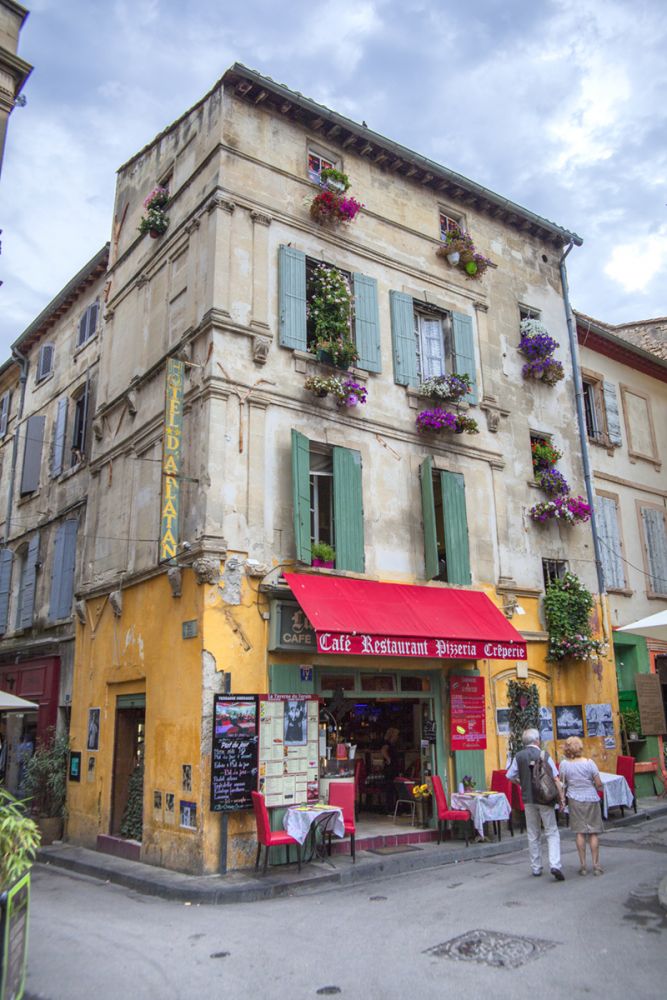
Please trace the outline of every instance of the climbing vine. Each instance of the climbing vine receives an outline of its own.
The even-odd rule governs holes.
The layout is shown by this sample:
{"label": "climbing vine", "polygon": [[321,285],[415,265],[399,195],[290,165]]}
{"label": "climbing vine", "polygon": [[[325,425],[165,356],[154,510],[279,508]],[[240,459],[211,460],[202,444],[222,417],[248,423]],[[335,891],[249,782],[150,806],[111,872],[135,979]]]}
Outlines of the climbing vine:
{"label": "climbing vine", "polygon": [[142,837],[143,825],[143,802],[144,768],[143,761],[140,761],[135,767],[130,777],[128,785],[128,797],[122,820],[120,833],[122,837],[140,841]]}
{"label": "climbing vine", "polygon": [[530,728],[539,729],[539,711],[540,707],[538,690],[536,684],[513,680],[509,680],[507,688],[507,696],[509,708],[509,725],[510,729],[509,746],[510,755],[514,757],[518,751],[522,749],[522,734],[524,730]]}
{"label": "climbing vine", "polygon": [[592,637],[591,615],[594,605],[593,596],[584,586],[575,574],[568,572],[562,578],[551,581],[547,588],[544,605],[549,641],[547,660],[552,661],[560,661],[567,658],[575,660],[586,660],[604,651],[604,644]]}

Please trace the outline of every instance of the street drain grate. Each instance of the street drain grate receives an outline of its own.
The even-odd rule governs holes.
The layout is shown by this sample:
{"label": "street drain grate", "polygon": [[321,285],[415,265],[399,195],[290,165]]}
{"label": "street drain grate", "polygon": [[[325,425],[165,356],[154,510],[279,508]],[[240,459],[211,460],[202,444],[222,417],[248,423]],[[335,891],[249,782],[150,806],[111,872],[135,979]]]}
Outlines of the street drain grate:
{"label": "street drain grate", "polygon": [[470,931],[451,940],[427,949],[424,953],[439,957],[445,957],[461,961],[471,961],[495,967],[517,968],[532,960],[537,958],[555,946],[554,942],[498,932],[479,929]]}

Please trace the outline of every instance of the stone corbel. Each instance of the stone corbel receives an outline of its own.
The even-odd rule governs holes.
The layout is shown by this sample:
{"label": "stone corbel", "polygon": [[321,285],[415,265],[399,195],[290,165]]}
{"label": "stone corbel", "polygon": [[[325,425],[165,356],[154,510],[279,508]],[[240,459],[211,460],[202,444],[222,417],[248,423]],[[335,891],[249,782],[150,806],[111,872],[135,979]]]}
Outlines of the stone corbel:
{"label": "stone corbel", "polygon": [[109,593],[109,602],[116,617],[120,618],[122,614],[122,605],[123,607],[122,592],[118,590]]}
{"label": "stone corbel", "polygon": [[234,202],[226,198],[221,193],[215,193],[205,205],[203,209],[210,214],[217,209],[221,209],[232,214],[236,207]]}
{"label": "stone corbel", "polygon": [[272,221],[271,217],[263,213],[256,211],[251,211],[250,215],[253,222],[259,225],[269,226]]}
{"label": "stone corbel", "polygon": [[206,558],[199,558],[192,563],[192,567],[195,574],[195,579],[198,584],[217,584],[220,577],[220,566],[218,561]]}
{"label": "stone corbel", "polygon": [[201,223],[199,216],[195,216],[186,224],[184,228],[186,232],[189,235],[200,227]]}
{"label": "stone corbel", "polygon": [[137,412],[137,396],[135,391],[129,390],[126,394],[126,404],[128,413],[132,416],[135,416]]}
{"label": "stone corbel", "polygon": [[76,600],[74,604],[74,608],[76,616],[80,623],[85,626],[87,623],[86,604],[85,600]]}
{"label": "stone corbel", "polygon": [[150,279],[147,274],[143,273],[136,278],[135,284],[135,288],[141,288],[148,283]]}
{"label": "stone corbel", "polygon": [[174,598],[180,598],[182,594],[182,573],[179,567],[174,566],[169,568],[167,571],[167,578]]}
{"label": "stone corbel", "polygon": [[95,418],[92,423],[92,428],[95,439],[98,441],[102,440],[103,436],[103,420],[100,418]]}
{"label": "stone corbel", "polygon": [[480,410],[484,412],[486,417],[488,430],[492,433],[497,433],[498,431],[501,417],[507,418],[511,412],[499,406],[494,396],[485,396],[480,403]]}
{"label": "stone corbel", "polygon": [[267,360],[271,342],[270,338],[254,335],[252,341],[252,347],[253,361],[259,365],[264,365]]}

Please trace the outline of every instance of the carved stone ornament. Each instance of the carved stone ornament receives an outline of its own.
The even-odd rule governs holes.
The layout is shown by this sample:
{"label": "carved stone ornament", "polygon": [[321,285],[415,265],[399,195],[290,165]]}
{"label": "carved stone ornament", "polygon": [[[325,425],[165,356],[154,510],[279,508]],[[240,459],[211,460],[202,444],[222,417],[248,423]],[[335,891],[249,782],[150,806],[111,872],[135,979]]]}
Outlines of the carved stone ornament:
{"label": "carved stone ornament", "polygon": [[230,214],[234,212],[235,206],[234,202],[226,198],[221,193],[215,193],[203,208],[210,213],[217,209],[221,209],[230,213]]}
{"label": "carved stone ornament", "polygon": [[103,421],[99,418],[93,419],[92,427],[93,433],[96,440],[98,441],[102,440],[103,436]]}
{"label": "carved stone ornament", "polygon": [[220,575],[220,566],[218,561],[212,559],[200,558],[193,562],[192,567],[195,574],[197,584],[215,584],[219,581]]}
{"label": "carved stone ornament", "polygon": [[82,625],[87,625],[86,604],[84,600],[77,600],[74,604],[74,608],[76,616],[79,621]]}
{"label": "carved stone ornament", "polygon": [[119,589],[109,594],[109,602],[116,617],[121,617],[122,613],[122,606],[123,604],[122,593]]}
{"label": "carved stone ornament", "polygon": [[181,569],[177,567],[170,567],[167,571],[167,578],[174,598],[179,598],[182,594],[182,576]]}
{"label": "carved stone ornament", "polygon": [[259,562],[259,561],[252,559],[248,559],[245,564],[245,571],[247,576],[254,578],[262,578],[268,574],[271,568],[268,564]]}
{"label": "carved stone ornament", "polygon": [[500,421],[500,413],[498,410],[490,409],[486,409],[485,412],[488,430],[492,433],[497,433]]}
{"label": "carved stone ornament", "polygon": [[267,360],[271,342],[267,337],[254,336],[252,344],[253,358],[255,363],[263,365]]}
{"label": "carved stone ornament", "polygon": [[126,402],[128,413],[132,416],[136,415],[137,411],[137,395],[135,391],[129,390],[126,394]]}

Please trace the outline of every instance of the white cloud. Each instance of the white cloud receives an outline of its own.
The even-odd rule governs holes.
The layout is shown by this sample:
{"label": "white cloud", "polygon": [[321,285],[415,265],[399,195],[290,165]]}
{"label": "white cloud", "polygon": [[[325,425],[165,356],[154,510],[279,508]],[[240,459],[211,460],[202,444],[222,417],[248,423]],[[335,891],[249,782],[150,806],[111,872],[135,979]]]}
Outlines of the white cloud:
{"label": "white cloud", "polygon": [[628,292],[645,292],[655,276],[667,265],[667,227],[663,227],[662,232],[653,236],[619,244],[614,248],[608,261],[604,267],[604,272]]}

